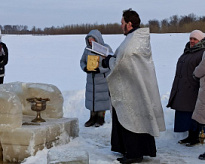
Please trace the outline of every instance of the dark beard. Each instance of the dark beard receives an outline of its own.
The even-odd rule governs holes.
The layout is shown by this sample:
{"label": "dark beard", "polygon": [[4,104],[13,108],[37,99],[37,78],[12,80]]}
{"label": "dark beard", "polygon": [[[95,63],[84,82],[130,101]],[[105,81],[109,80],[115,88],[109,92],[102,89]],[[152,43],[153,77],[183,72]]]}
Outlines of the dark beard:
{"label": "dark beard", "polygon": [[127,35],[128,34],[127,23],[124,28],[124,35]]}

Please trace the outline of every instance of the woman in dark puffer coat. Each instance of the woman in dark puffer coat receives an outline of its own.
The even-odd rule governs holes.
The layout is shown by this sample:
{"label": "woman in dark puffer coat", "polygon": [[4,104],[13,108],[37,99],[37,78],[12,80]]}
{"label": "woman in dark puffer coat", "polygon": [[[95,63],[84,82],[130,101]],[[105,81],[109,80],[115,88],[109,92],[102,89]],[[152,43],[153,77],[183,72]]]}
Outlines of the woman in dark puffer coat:
{"label": "woman in dark puffer coat", "polygon": [[92,51],[86,49],[87,48],[92,48],[92,42],[90,41],[94,41],[100,44],[109,48],[109,52],[112,53],[112,50],[109,45],[105,44],[101,34],[100,31],[96,30],[91,30],[85,38],[86,43],[86,47],[82,56],[80,61],[80,65],[82,70],[87,73],[86,91],[85,98],[85,104],[86,108],[90,110],[90,119],[85,123],[85,127],[93,126],[94,124],[97,128],[98,127],[104,124],[104,120],[105,112],[106,110],[110,110],[111,105],[110,98],[108,90],[108,85],[106,79],[107,75],[111,72],[108,68],[103,68],[101,63],[103,58],[104,57],[100,56],[99,67],[95,70],[97,71],[88,71],[86,67],[87,67],[87,59],[88,55],[97,55],[96,53],[90,52]]}

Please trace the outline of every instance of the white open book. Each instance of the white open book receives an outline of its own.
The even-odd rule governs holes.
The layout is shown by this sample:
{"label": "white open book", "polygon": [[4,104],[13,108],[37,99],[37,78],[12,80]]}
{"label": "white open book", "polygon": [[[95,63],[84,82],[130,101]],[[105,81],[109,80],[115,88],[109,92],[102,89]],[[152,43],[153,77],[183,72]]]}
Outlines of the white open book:
{"label": "white open book", "polygon": [[109,54],[109,49],[106,47],[94,41],[92,41],[92,49],[88,48],[85,48],[100,55],[104,56],[108,56]]}

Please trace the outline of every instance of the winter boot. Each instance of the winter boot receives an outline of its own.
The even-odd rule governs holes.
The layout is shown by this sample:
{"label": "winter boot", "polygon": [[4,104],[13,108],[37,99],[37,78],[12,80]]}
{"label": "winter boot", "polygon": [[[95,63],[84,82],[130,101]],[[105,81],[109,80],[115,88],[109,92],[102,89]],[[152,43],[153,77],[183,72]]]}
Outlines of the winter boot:
{"label": "winter boot", "polygon": [[101,112],[97,112],[97,120],[95,124],[95,127],[99,127],[103,125],[105,122],[104,120],[105,116],[105,111],[99,111]]}
{"label": "winter boot", "polygon": [[201,154],[200,154],[198,158],[202,160],[205,160],[205,153]]}
{"label": "winter boot", "polygon": [[91,110],[90,115],[90,119],[83,125],[86,127],[88,127],[93,126],[96,122],[97,112],[92,112]]}
{"label": "winter boot", "polygon": [[190,130],[189,133],[190,138],[190,142],[185,144],[187,145],[185,146],[191,147],[200,143],[199,138],[199,131],[198,130],[194,131]]}
{"label": "winter boot", "polygon": [[188,137],[179,141],[178,142],[178,143],[183,144],[190,143],[191,141],[189,134]]}

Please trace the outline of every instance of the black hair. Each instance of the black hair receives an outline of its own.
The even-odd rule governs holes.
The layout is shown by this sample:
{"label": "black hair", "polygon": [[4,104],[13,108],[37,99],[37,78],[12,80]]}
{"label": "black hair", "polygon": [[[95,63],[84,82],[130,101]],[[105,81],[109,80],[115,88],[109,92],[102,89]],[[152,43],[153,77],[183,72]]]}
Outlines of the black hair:
{"label": "black hair", "polygon": [[131,9],[125,10],[123,12],[123,17],[126,23],[131,22],[132,23],[132,27],[135,28],[139,28],[140,27],[140,23],[141,21],[139,16],[138,13],[130,8]]}

